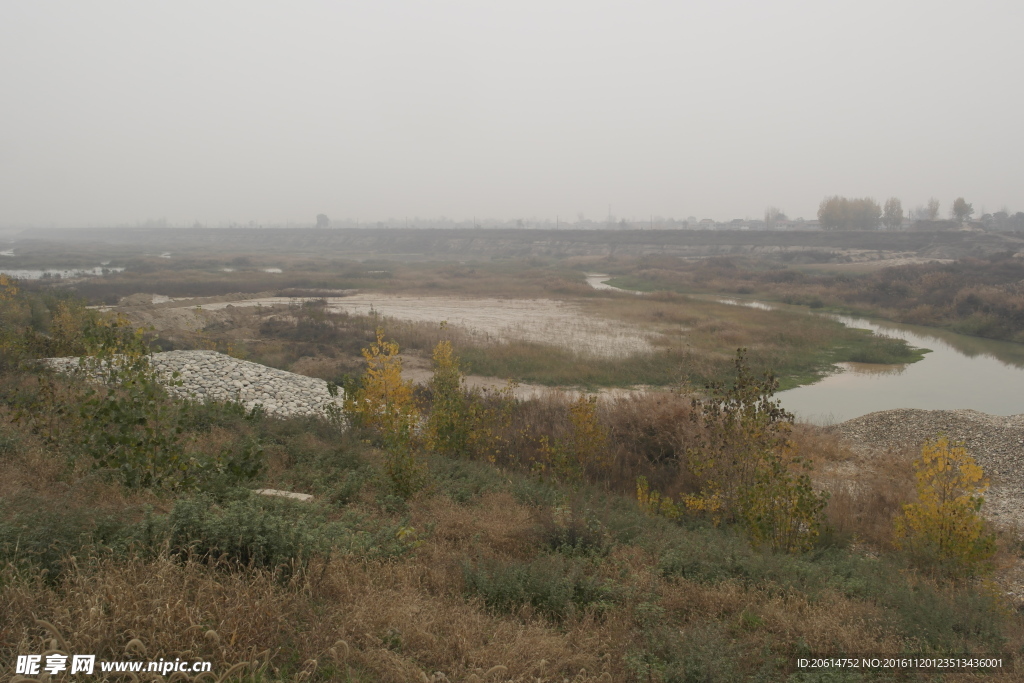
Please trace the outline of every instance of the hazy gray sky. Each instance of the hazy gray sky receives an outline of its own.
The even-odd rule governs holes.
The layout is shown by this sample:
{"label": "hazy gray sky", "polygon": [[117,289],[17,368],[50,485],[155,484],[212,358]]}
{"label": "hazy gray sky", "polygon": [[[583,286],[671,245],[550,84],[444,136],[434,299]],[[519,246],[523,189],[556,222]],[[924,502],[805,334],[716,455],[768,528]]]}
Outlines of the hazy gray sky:
{"label": "hazy gray sky", "polygon": [[370,221],[395,217],[603,218],[609,210],[623,218],[663,215],[727,218],[759,216],[769,203],[811,219],[824,195],[900,197],[907,209],[937,196],[944,211],[961,194],[979,210],[1024,210],[1024,40],[1024,4],[1017,0],[962,2],[886,0],[736,0],[651,2],[545,1],[209,2],[42,2],[3,0],[0,4],[0,225],[102,225],[165,218],[171,222],[312,222],[317,213]]}

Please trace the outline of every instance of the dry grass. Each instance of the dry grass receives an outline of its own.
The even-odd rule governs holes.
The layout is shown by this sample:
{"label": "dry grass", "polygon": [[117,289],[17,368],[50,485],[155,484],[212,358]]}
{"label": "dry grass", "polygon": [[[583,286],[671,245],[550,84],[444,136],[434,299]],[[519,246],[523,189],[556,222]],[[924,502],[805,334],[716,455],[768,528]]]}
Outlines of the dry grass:
{"label": "dry grass", "polygon": [[[767,648],[783,654],[799,641],[815,652],[905,652],[916,643],[900,633],[883,607],[829,590],[814,596],[768,583],[728,580],[716,583],[660,577],[653,569],[657,559],[637,546],[619,545],[603,563],[602,575],[628,586],[632,597],[599,616],[590,612],[556,625],[524,609],[512,614],[491,613],[473,596],[463,597],[460,562],[485,555],[510,561],[538,555],[537,541],[530,533],[533,511],[504,494],[493,494],[466,508],[434,497],[414,506],[413,523],[429,520],[436,526],[426,543],[407,559],[383,563],[340,557],[308,568],[284,586],[266,571],[233,571],[162,557],[125,563],[111,558],[79,557],[59,586],[7,569],[0,576],[0,627],[7,652],[42,652],[55,643],[63,651],[95,653],[105,659],[123,658],[130,642],[137,639],[146,648],[141,658],[176,657],[211,660],[218,672],[236,663],[250,662],[244,670],[264,671],[260,680],[301,680],[315,671],[315,680],[416,681],[441,670],[451,681],[480,679],[495,666],[505,667],[491,674],[494,681],[578,681],[637,680],[636,655],[678,632],[692,643],[725,648],[716,655],[741,670],[758,669],[757,654]],[[60,636],[35,620],[53,623]]]}
{"label": "dry grass", "polygon": [[828,430],[810,425],[799,425],[793,436],[800,452],[806,454],[814,464],[816,485],[830,494],[829,504],[826,510],[828,524],[836,539],[843,542],[864,544],[876,550],[891,550],[894,519],[901,513],[904,504],[915,499],[915,482],[912,462],[916,455],[912,447],[868,458],[859,455],[841,443],[836,435]]}
{"label": "dry grass", "polygon": [[[635,504],[635,478],[642,473],[660,490],[673,494],[689,490],[686,451],[700,440],[689,397],[676,394],[636,396],[600,404],[597,417],[608,432],[608,469],[586,463],[570,476],[528,474],[546,455],[543,438],[554,444],[572,429],[567,397],[555,394],[513,406],[496,464],[430,457],[431,484],[408,500],[399,499],[382,471],[383,454],[363,441],[369,434],[340,433],[328,424],[305,420],[250,420],[217,405],[190,410],[186,442],[200,455],[218,452],[250,437],[262,443],[266,468],[258,479],[225,484],[205,482],[202,497],[188,491],[133,492],[106,481],[75,456],[75,439],[47,442],[26,423],[11,423],[13,408],[24,403],[33,378],[10,372],[0,383],[0,534],[21,541],[33,525],[63,531],[65,555],[49,573],[0,544],[9,563],[0,570],[0,667],[0,678],[7,678],[15,656],[55,647],[120,660],[130,646],[141,658],[209,658],[220,673],[239,662],[238,678],[250,681],[421,681],[441,671],[448,681],[636,681],[780,679],[798,652],[1017,651],[1024,642],[1021,618],[970,585],[941,586],[917,580],[886,553],[892,516],[908,493],[906,464],[891,458],[868,468],[824,430],[801,425],[791,435],[799,450],[817,465],[817,485],[831,489],[833,536],[805,555],[780,555],[760,550],[733,531],[690,516],[676,523],[644,515]],[[154,507],[154,529],[200,497],[207,519],[231,520],[231,535],[245,524],[285,520],[323,533],[347,523],[348,538],[371,539],[374,547],[334,544],[334,550],[290,555],[293,572],[240,565],[227,556],[192,563],[167,537],[138,534],[142,504]],[[240,489],[265,486],[310,492],[317,498],[308,508],[248,505],[249,517],[215,517],[234,502],[255,500]],[[688,304],[668,296],[628,313],[679,326]],[[692,323],[705,334],[744,334],[738,318],[715,321],[710,313]],[[96,532],[101,513],[116,516],[121,536]],[[869,546],[872,557],[848,548]]]}

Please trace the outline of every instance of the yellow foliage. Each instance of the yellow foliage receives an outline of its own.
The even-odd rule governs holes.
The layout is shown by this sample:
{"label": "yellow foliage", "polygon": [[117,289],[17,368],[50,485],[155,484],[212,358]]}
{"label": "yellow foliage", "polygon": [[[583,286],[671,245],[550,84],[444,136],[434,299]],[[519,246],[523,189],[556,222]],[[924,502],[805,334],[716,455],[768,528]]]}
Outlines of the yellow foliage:
{"label": "yellow foliage", "polygon": [[437,344],[433,352],[434,374],[431,383],[433,400],[426,428],[426,441],[431,450],[448,456],[487,460],[494,464],[506,445],[502,433],[509,428],[514,397],[512,385],[502,390],[467,391],[458,359],[449,341],[443,340]]}
{"label": "yellow foliage", "polygon": [[541,439],[540,447],[546,461],[544,469],[550,468],[551,472],[567,481],[581,481],[587,472],[597,477],[606,474],[610,464],[607,450],[608,434],[607,429],[598,419],[596,398],[582,395],[571,403],[568,410],[570,426],[569,433],[563,437],[556,438],[553,443],[545,438]]}
{"label": "yellow foliage", "polygon": [[348,406],[350,412],[359,418],[363,425],[376,431],[387,440],[396,439],[408,441],[417,422],[417,415],[413,399],[412,382],[402,381],[401,372],[402,367],[398,344],[384,339],[384,331],[379,328],[376,332],[376,342],[361,351],[367,363],[361,386]]}
{"label": "yellow foliage", "polygon": [[720,514],[723,508],[720,493],[714,493],[692,494],[681,497],[677,503],[672,496],[660,494],[656,491],[651,491],[646,477],[640,476],[637,480],[637,501],[640,508],[647,514],[653,516],[662,516],[672,520],[678,520],[687,512],[695,512],[708,514],[716,525],[720,522],[721,518]]}
{"label": "yellow foliage", "polygon": [[4,274],[0,273],[0,301],[13,301],[17,297],[18,289],[16,286],[15,281]]}
{"label": "yellow foliage", "polygon": [[646,514],[653,516],[662,516],[674,520],[681,518],[683,514],[683,507],[675,503],[671,496],[664,496],[656,491],[651,491],[646,477],[640,476],[637,480],[636,492],[638,505]]}
{"label": "yellow foliage", "polygon": [[983,471],[962,444],[951,444],[945,436],[923,444],[920,458],[914,462],[918,502],[904,505],[902,516],[895,519],[895,544],[914,553],[920,560],[936,562],[952,574],[973,574],[985,569],[995,550],[995,537],[987,532],[980,511],[984,501],[982,494],[987,488]]}
{"label": "yellow foliage", "polygon": [[361,350],[367,365],[360,388],[346,406],[349,412],[364,426],[376,432],[381,438],[387,454],[385,469],[399,495],[407,497],[421,487],[425,474],[425,467],[417,453],[415,439],[419,418],[413,399],[412,383],[401,378],[401,362],[398,343],[385,341],[383,329],[377,329],[375,344]]}

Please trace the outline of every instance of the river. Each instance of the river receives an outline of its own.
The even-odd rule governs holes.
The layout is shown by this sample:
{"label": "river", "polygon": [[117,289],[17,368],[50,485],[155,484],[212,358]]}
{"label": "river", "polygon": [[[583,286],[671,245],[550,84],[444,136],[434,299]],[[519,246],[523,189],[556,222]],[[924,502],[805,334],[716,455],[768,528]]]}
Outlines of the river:
{"label": "river", "polygon": [[961,335],[939,329],[840,316],[830,316],[851,327],[871,330],[876,333],[906,340],[912,346],[931,349],[924,359],[912,364],[891,366],[842,363],[843,371],[826,377],[821,381],[782,392],[778,396],[785,408],[804,420],[818,423],[839,422],[879,410],[910,408],[934,410],[947,409],[971,409],[995,415],[1014,415],[1024,413],[1024,345]]}
{"label": "river", "polygon": [[[875,411],[902,408],[935,410],[946,409],[971,409],[995,415],[1014,415],[1024,413],[1024,344],[985,339],[958,334],[941,329],[850,317],[815,313],[804,308],[733,299],[717,299],[723,303],[769,309],[782,308],[805,311],[807,315],[826,315],[848,326],[906,340],[911,346],[932,349],[921,361],[906,365],[874,365],[851,363],[841,364],[841,371],[826,377],[819,382],[782,392],[777,395],[783,407],[802,420],[820,424],[845,421]],[[611,287],[602,281],[608,277],[588,274],[588,281]]]}

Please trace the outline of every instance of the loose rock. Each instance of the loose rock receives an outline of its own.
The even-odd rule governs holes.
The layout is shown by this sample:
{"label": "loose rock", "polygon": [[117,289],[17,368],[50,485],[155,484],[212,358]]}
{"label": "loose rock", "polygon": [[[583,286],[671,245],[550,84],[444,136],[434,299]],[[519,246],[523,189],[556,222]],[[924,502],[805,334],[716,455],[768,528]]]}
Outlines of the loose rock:
{"label": "loose rock", "polygon": [[[172,396],[193,400],[238,401],[249,411],[260,406],[268,415],[283,417],[302,415],[327,415],[330,410],[341,410],[344,398],[343,391],[339,388],[337,397],[331,396],[326,381],[289,372],[238,359],[215,351],[188,350],[155,353],[148,357],[158,376]],[[46,361],[53,369],[69,371],[80,367],[78,358],[53,358]]]}
{"label": "loose rock", "polygon": [[871,413],[832,427],[854,451],[871,458],[912,447],[918,451],[925,441],[944,435],[952,443],[961,441],[991,481],[991,486],[985,497],[983,513],[995,522],[1024,529],[1024,415],[996,416],[972,410],[937,410],[898,409]]}

